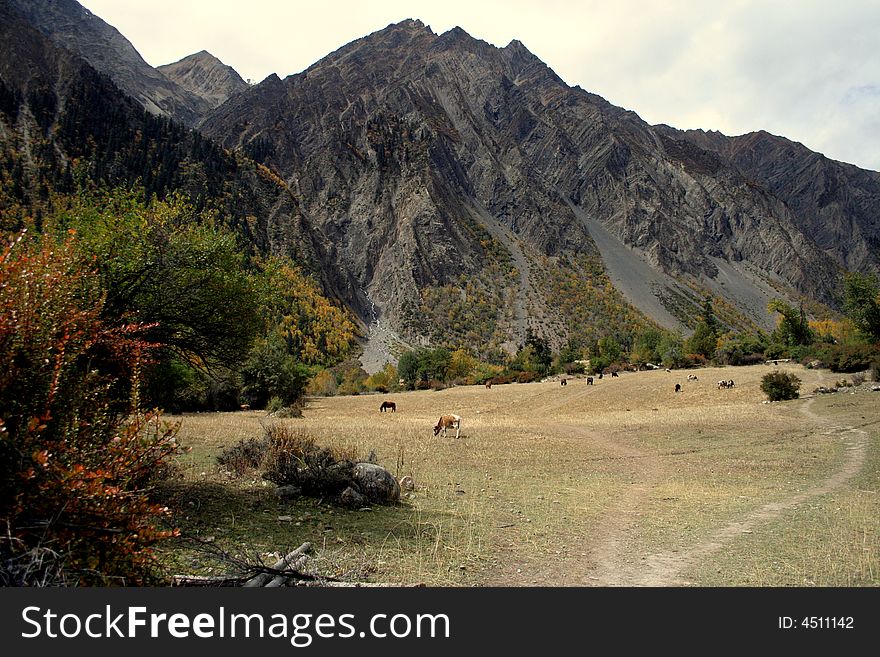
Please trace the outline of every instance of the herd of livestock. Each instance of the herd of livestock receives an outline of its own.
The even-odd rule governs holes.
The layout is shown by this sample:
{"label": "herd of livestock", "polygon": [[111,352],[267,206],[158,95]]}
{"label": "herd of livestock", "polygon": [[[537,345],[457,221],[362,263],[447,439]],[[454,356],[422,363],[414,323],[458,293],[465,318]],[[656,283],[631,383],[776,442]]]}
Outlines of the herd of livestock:
{"label": "herd of livestock", "polygon": [[[433,428],[433,435],[436,436],[442,431],[445,438],[449,429],[455,429],[456,433],[454,437],[459,438],[461,426],[461,416],[453,414],[443,414],[439,419],[437,423]],[[396,412],[397,406],[395,402],[388,400],[384,400],[380,406],[380,412]],[[735,382],[731,379],[729,380],[720,380],[718,383],[718,389],[727,389],[735,387]],[[570,377],[563,376],[559,379],[561,386],[567,386]],[[683,389],[681,383],[674,383],[674,393],[682,392]],[[698,376],[695,374],[689,374],[687,378],[689,382],[694,381],[698,381]],[[586,379],[587,385],[594,385],[594,377],[589,375]],[[491,389],[493,382],[492,378],[486,382],[486,388]],[[614,377],[620,376],[616,371],[612,371],[609,376]],[[603,378],[603,373],[600,372],[597,376],[598,380]],[[672,372],[668,368],[666,372]]]}

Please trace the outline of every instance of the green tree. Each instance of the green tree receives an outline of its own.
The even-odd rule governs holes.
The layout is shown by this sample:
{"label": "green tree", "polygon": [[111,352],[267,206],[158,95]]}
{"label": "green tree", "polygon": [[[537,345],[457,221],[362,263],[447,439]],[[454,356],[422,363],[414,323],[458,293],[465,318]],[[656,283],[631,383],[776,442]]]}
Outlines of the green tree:
{"label": "green tree", "polygon": [[664,332],[655,328],[647,328],[638,333],[635,337],[632,351],[630,355],[630,361],[635,364],[640,366],[649,362],[654,363],[659,363],[662,359],[659,348],[664,336]]}
{"label": "green tree", "polygon": [[552,352],[548,342],[545,338],[538,335],[529,329],[527,333],[525,344],[526,347],[532,347],[532,352],[533,364],[528,369],[544,374],[548,371],[552,363]]}
{"label": "green tree", "polygon": [[260,312],[252,276],[248,274],[244,255],[231,232],[214,224],[210,216],[197,214],[190,205],[178,197],[148,205],[133,192],[117,190],[101,198],[81,199],[58,219],[58,229],[77,231],[79,248],[95,262],[107,298],[101,313],[107,321],[116,325],[133,320],[150,325],[147,337],[177,355],[184,362],[209,369],[220,365],[233,366],[241,362],[253,340],[262,330]]}
{"label": "green tree", "polygon": [[684,352],[684,342],[682,336],[676,333],[667,333],[663,338],[657,348],[662,360],[662,366],[669,368],[679,368],[687,365],[688,361]]}
{"label": "green tree", "polygon": [[880,341],[880,286],[875,275],[868,275],[852,273],[845,277],[845,295],[844,308],[847,314],[855,325],[869,340]]}
{"label": "green tree", "polygon": [[419,379],[419,357],[415,351],[409,350],[402,353],[398,361],[398,371],[399,375],[404,381],[407,388],[414,389]]}
{"label": "green tree", "polygon": [[703,304],[703,311],[701,319],[696,326],[693,334],[688,340],[686,346],[687,352],[693,354],[699,354],[708,359],[714,358],[717,347],[718,338],[721,331],[720,325],[714,313],[712,301],[712,297],[707,295],[704,299]]}
{"label": "green tree", "polygon": [[308,382],[308,371],[290,355],[286,342],[277,335],[271,335],[267,338],[258,340],[250,352],[241,372],[243,393],[251,405],[257,408],[264,408],[271,397],[278,397],[285,406],[292,405],[300,399]]}
{"label": "green tree", "polygon": [[780,314],[779,324],[771,336],[772,340],[786,346],[791,347],[811,344],[814,340],[814,335],[802,306],[797,309],[774,297],[768,304],[769,310]]}

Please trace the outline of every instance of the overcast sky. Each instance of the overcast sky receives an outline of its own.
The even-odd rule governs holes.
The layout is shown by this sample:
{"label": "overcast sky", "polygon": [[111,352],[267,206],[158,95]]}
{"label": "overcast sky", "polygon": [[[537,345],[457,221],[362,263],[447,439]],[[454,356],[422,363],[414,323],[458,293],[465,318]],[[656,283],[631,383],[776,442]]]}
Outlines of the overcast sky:
{"label": "overcast sky", "polygon": [[407,18],[418,18],[439,34],[457,25],[473,36],[501,47],[518,38],[570,85],[578,85],[640,115],[645,121],[687,128],[715,129],[732,136],[760,129],[797,141],[834,159],[880,171],[880,0],[406,0],[299,1],[269,0],[79,0],[83,5],[121,31],[151,65],[165,65],[204,48],[237,70],[243,77],[257,82],[273,72],[283,77],[300,71],[350,41]]}

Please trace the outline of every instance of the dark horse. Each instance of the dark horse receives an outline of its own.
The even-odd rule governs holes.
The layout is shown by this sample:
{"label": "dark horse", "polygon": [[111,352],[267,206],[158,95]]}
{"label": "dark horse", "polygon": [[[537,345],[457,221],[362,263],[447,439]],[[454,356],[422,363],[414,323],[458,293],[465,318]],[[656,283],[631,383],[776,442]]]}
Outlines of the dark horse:
{"label": "dark horse", "polygon": [[396,412],[396,405],[394,402],[385,400],[380,407],[380,412],[385,412],[388,408],[392,412]]}

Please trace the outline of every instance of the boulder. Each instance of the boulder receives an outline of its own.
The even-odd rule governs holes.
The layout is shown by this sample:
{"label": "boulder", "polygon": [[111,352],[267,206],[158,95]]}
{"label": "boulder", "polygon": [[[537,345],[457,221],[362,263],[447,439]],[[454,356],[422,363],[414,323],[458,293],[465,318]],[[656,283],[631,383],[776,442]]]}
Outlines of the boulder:
{"label": "boulder", "polygon": [[338,503],[342,506],[349,508],[355,509],[363,507],[369,504],[368,498],[352,487],[348,486],[343,490],[338,499]]}
{"label": "boulder", "polygon": [[400,498],[400,486],[394,476],[384,468],[376,464],[360,462],[356,464],[353,471],[353,477],[356,485],[370,502],[383,504],[396,503]]}
{"label": "boulder", "polygon": [[298,486],[292,485],[284,485],[276,488],[274,492],[277,497],[284,501],[294,500],[302,495],[302,491]]}

